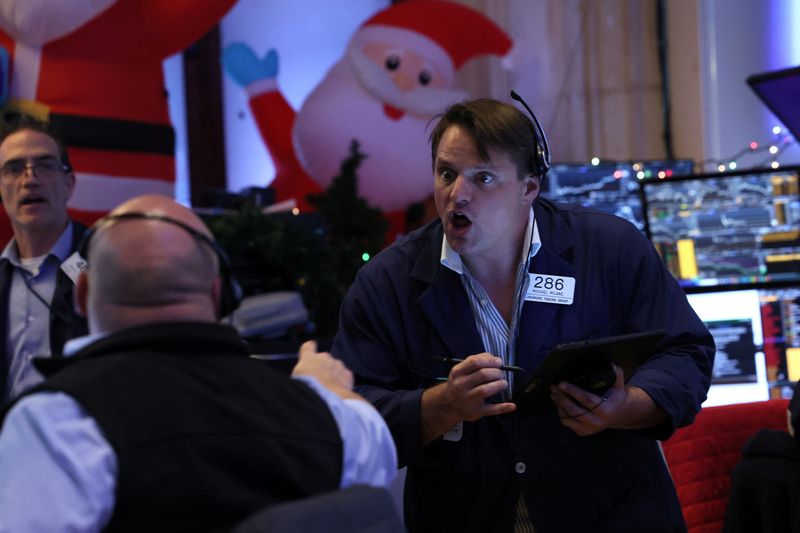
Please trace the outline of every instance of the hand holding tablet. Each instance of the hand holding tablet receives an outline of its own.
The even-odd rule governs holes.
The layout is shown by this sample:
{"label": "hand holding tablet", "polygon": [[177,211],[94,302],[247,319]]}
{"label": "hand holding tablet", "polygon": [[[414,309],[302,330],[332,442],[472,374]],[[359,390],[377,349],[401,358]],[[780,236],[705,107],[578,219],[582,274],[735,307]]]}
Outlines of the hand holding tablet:
{"label": "hand holding tablet", "polygon": [[601,395],[615,383],[615,375],[612,362],[622,369],[627,380],[636,368],[651,356],[658,342],[664,335],[664,330],[657,330],[560,344],[555,347],[521,390],[516,391],[514,401],[520,411],[542,412],[553,407],[549,395],[549,387],[565,380],[595,394]]}

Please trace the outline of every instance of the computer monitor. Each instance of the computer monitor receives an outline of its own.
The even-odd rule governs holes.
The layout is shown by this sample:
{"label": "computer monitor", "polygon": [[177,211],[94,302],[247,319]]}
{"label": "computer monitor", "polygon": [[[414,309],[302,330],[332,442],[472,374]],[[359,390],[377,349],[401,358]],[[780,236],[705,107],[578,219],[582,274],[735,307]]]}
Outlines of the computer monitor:
{"label": "computer monitor", "polygon": [[756,94],[793,135],[796,140],[800,140],[800,81],[800,66],[780,70],[752,75],[746,79],[747,83]]}
{"label": "computer monitor", "polygon": [[800,281],[800,189],[798,185],[798,167],[787,167],[782,169],[756,169],[718,174],[707,174],[646,181],[642,184],[648,235],[670,270],[687,292],[695,288],[776,284]]}
{"label": "computer monitor", "polygon": [[636,178],[641,181],[647,181],[657,179],[665,179],[694,174],[694,162],[689,159],[680,159],[678,160],[655,160],[633,161],[626,164],[633,171]]}
{"label": "computer monitor", "polygon": [[639,182],[660,177],[670,177],[692,173],[694,163],[690,160],[659,160],[657,161],[624,161],[602,162],[598,164],[562,163],[552,165],[542,185],[542,196],[554,201],[581,205],[621,217],[632,223],[644,233],[645,223]]}
{"label": "computer monitor", "polygon": [[709,329],[714,339],[717,349],[714,362],[711,385],[704,406],[718,405],[765,400],[769,398],[769,385],[763,347],[764,343],[760,297],[757,288],[739,290],[687,294],[690,304]]}
{"label": "computer monitor", "polygon": [[736,403],[761,400],[770,397],[791,397],[794,384],[800,379],[800,285],[773,288],[744,288],[736,290],[688,294],[687,298],[697,314],[710,330],[717,346],[708,404]]}
{"label": "computer monitor", "polygon": [[789,387],[800,379],[800,285],[776,288],[762,289],[758,290],[761,309],[763,333],[763,348],[767,368],[768,378],[774,387],[783,388]]}

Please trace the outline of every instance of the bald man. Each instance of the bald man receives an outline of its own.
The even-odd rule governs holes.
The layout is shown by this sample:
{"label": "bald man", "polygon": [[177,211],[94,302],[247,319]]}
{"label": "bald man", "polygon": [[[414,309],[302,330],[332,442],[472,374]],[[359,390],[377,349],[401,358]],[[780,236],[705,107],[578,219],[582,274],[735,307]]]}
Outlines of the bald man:
{"label": "bald man", "polygon": [[358,483],[387,486],[397,469],[396,451],[385,423],[370,404],[352,391],[353,377],[346,367],[310,342],[303,345],[291,379],[250,357],[233,327],[218,324],[219,309],[226,288],[212,234],[192,212],[162,196],[142,196],[124,203],[90,229],[85,249],[91,269],[78,279],[76,307],[88,317],[90,335],[70,341],[65,349],[74,356],[46,361],[59,368],[42,384],[23,396],[7,413],[0,434],[0,531],[69,531],[128,530],[132,531],[227,530],[261,507]]}

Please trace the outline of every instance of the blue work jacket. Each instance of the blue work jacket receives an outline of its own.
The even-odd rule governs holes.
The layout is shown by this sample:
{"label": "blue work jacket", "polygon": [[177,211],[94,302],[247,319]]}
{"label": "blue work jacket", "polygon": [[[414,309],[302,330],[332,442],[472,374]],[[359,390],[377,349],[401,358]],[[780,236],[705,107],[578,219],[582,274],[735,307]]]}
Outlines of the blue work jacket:
{"label": "blue work jacket", "polygon": [[658,329],[667,331],[654,354],[626,382],[645,390],[669,416],[661,426],[638,430],[608,430],[581,438],[560,423],[554,410],[541,414],[513,413],[464,423],[459,440],[438,439],[427,445],[422,444],[420,409],[422,392],[448,373],[450,365],[439,360],[439,356],[464,357],[485,351],[459,275],[439,264],[443,231],[438,219],[404,238],[362,267],[343,304],[332,352],[349,366],[356,376],[356,390],[370,400],[385,417],[396,441],[401,465],[408,466],[404,498],[406,523],[411,531],[511,531],[521,494],[538,533],[600,531],[683,531],[685,526],[676,494],[659,446],[677,428],[692,422],[709,388],[715,348],[712,337],[689,305],[681,288],[663,264],[650,242],[630,223],[611,215],[536,199],[534,211],[542,246],[531,262],[529,272],[575,278],[574,301],[569,305],[529,301],[523,304],[515,363],[528,371],[515,377],[515,385],[520,388],[557,343]]}

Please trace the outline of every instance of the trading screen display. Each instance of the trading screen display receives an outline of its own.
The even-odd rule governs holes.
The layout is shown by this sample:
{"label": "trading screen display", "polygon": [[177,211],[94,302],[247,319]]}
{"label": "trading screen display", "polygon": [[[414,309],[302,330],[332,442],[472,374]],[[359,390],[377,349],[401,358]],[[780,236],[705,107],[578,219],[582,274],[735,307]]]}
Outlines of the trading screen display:
{"label": "trading screen display", "polygon": [[620,162],[593,164],[553,164],[543,183],[542,195],[554,201],[581,205],[621,217],[632,223],[641,231],[645,232],[645,221],[640,192],[640,182],[648,180],[687,174],[691,174],[693,167],[692,160],[670,161]]}
{"label": "trading screen display", "polygon": [[[716,351],[712,374],[712,394],[717,396],[717,403],[733,403],[766,399],[767,393],[771,397],[784,397],[791,394],[793,384],[800,379],[800,284],[776,288],[741,288],[732,290],[692,293],[687,295],[688,301],[713,336],[716,346]],[[763,358],[763,375],[759,375],[759,362]]]}
{"label": "trading screen display", "polygon": [[757,383],[756,363],[755,358],[757,350],[754,340],[753,324],[751,320],[745,319],[733,319],[731,320],[717,320],[707,321],[706,325],[715,341],[716,351],[712,374],[712,383],[717,384],[746,383]]}
{"label": "trading screen display", "polygon": [[[707,326],[714,339],[716,351],[712,373],[712,384],[737,384],[756,383],[758,379],[756,365],[756,356],[762,352],[764,340],[763,333],[762,311],[759,292],[754,288],[737,290],[687,294],[688,301],[698,316]],[[764,394],[766,394],[766,375],[764,375]]]}
{"label": "trading screen display", "polygon": [[646,181],[643,185],[649,236],[667,266],[683,287],[704,287],[726,285],[768,284],[800,281],[800,196],[797,167],[777,170],[763,169],[724,174],[703,175]]}
{"label": "trading screen display", "polygon": [[759,295],[763,333],[763,349],[765,356],[768,379],[772,382],[780,384],[794,382],[800,380],[800,286],[775,289],[762,289],[758,291]]}

